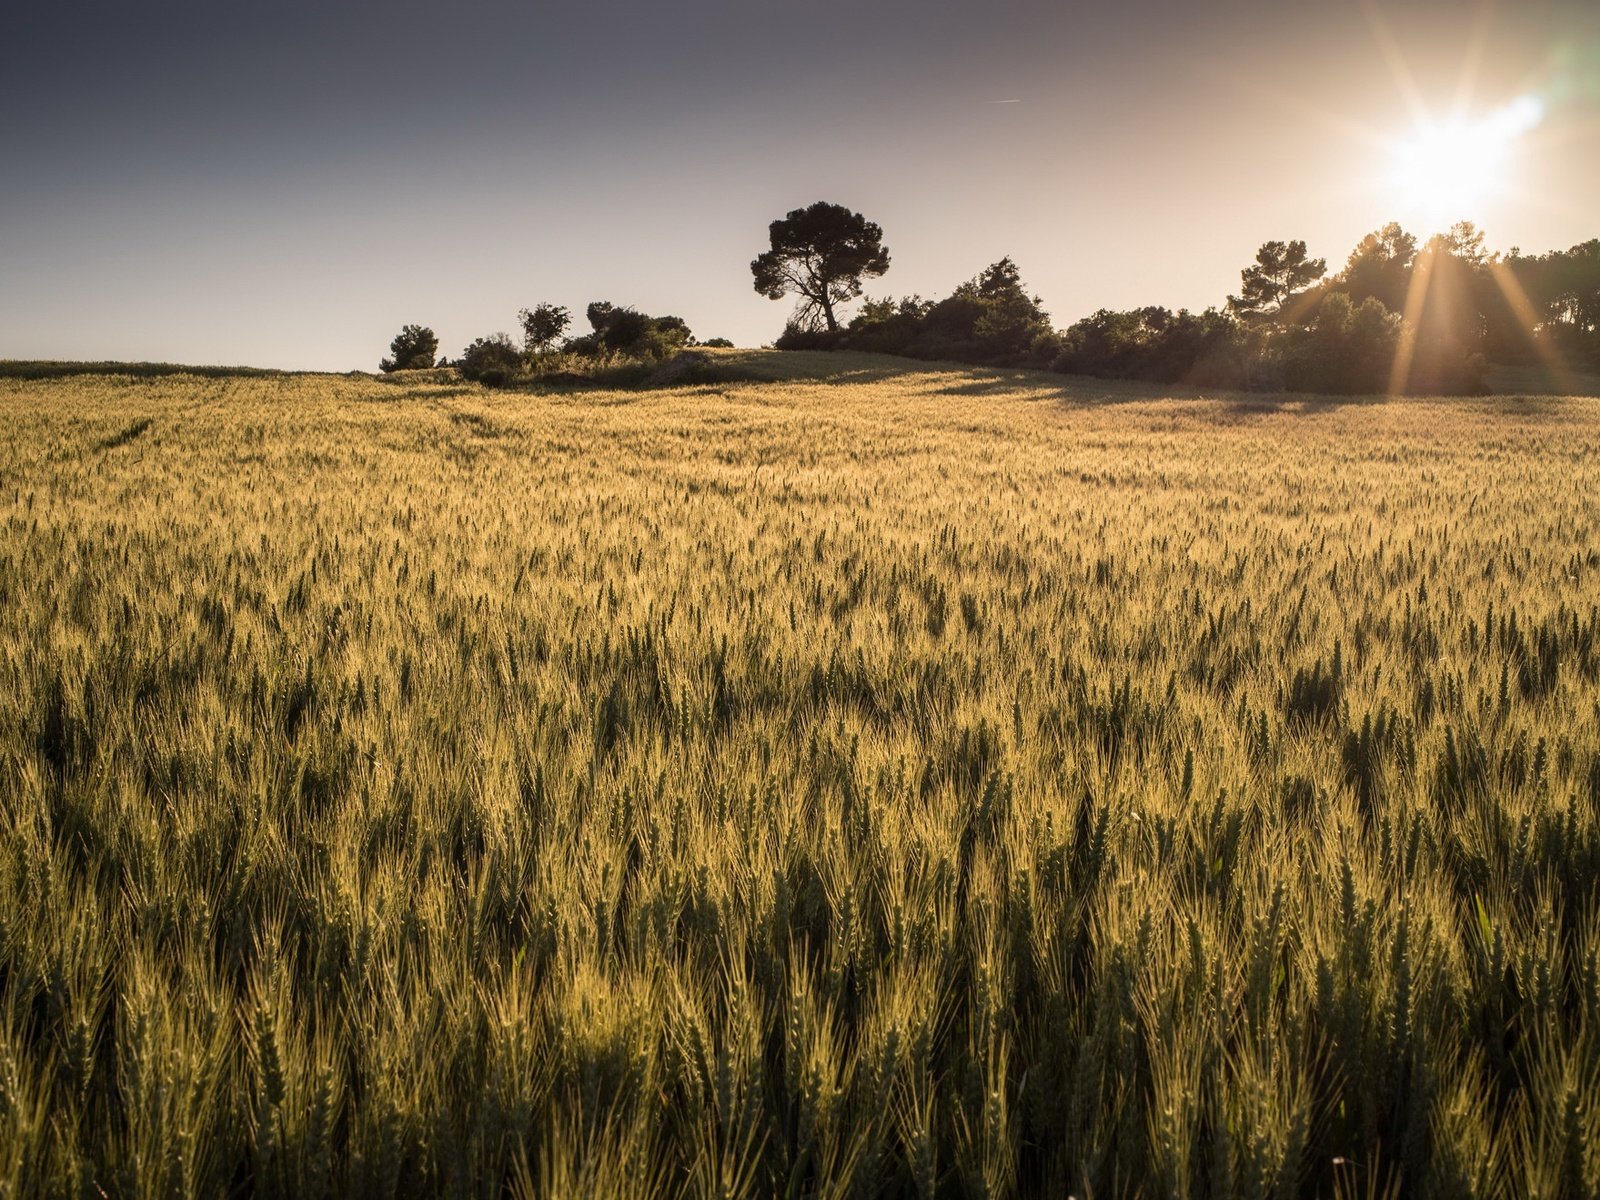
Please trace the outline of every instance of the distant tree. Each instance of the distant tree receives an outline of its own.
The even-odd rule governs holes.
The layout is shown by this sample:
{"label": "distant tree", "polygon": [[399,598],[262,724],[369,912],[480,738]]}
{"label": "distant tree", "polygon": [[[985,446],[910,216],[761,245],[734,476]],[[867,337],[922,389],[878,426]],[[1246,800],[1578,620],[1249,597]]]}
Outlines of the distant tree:
{"label": "distant tree", "polygon": [[1414,266],[1420,309],[1413,317],[1420,339],[1446,338],[1476,350],[1486,331],[1485,311],[1489,307],[1487,294],[1493,287],[1488,272],[1491,259],[1484,249],[1484,234],[1473,223],[1463,221],[1430,238],[1419,253]]}
{"label": "distant tree", "polygon": [[1350,255],[1343,271],[1336,281],[1336,288],[1349,296],[1353,304],[1358,306],[1366,299],[1376,299],[1390,312],[1403,313],[1412,269],[1417,252],[1417,239],[1396,223],[1392,222],[1363,238]]}
{"label": "distant tree", "polygon": [[1484,266],[1490,259],[1484,247],[1485,235],[1472,221],[1459,221],[1452,225],[1449,230],[1432,236],[1424,247],[1424,253],[1433,255],[1446,254],[1472,266]]}
{"label": "distant tree", "polygon": [[414,324],[407,324],[391,343],[390,352],[392,357],[381,360],[380,369],[386,373],[403,370],[433,367],[439,343],[434,332],[429,328]]}
{"label": "distant tree", "polygon": [[1431,237],[1418,254],[1413,269],[1414,311],[1407,311],[1410,343],[1402,362],[1406,372],[1395,380],[1397,389],[1415,393],[1468,393],[1482,390],[1486,352],[1490,347],[1488,314],[1497,307],[1493,298],[1498,290],[1491,277],[1492,258],[1484,249],[1484,234],[1472,222],[1459,222],[1446,231]]}
{"label": "distant tree", "polygon": [[[1564,250],[1528,257],[1513,249],[1500,266],[1509,275],[1533,312],[1503,303],[1492,315],[1496,346],[1510,344],[1526,349],[1532,336],[1544,339],[1564,353],[1600,364],[1600,238]],[[1536,328],[1527,328],[1530,314]]]}
{"label": "distant tree", "polygon": [[961,285],[968,288],[976,295],[987,300],[998,300],[1020,293],[1025,294],[1021,283],[1020,270],[1014,260],[1007,256],[988,267],[967,285]]}
{"label": "distant tree", "polygon": [[1283,315],[1292,300],[1326,275],[1326,260],[1308,258],[1305,241],[1268,241],[1258,251],[1255,263],[1241,272],[1241,294],[1229,297],[1228,308],[1236,315],[1244,317],[1262,317]]}
{"label": "distant tree", "polygon": [[531,310],[525,308],[519,312],[518,319],[523,331],[524,353],[530,357],[547,349],[565,334],[571,323],[571,316],[566,308],[544,303]]}
{"label": "distant tree", "polygon": [[1600,336],[1600,239],[1593,239],[1562,252],[1554,252],[1546,257],[1550,268],[1541,293],[1550,320],[1569,327],[1580,335],[1589,335],[1591,348],[1600,351],[1592,339]]}
{"label": "distant tree", "polygon": [[493,386],[500,386],[512,380],[522,368],[523,358],[509,335],[501,332],[475,339],[466,349],[455,365],[464,378]]}
{"label": "distant tree", "polygon": [[[920,330],[908,349],[919,357],[953,358],[959,361],[1021,363],[1032,357],[1048,363],[1057,352],[1048,318],[1038,297],[1030,297],[1021,282],[1019,268],[1008,256],[988,267],[976,277],[957,286],[950,296],[930,306],[920,319]],[[1040,341],[1039,354],[1032,354],[1035,341]]]}
{"label": "distant tree", "polygon": [[839,329],[836,306],[860,296],[863,278],[883,276],[891,262],[878,225],[842,206],[819,201],[806,208],[792,211],[769,226],[770,249],[751,262],[755,291],[775,301],[790,294],[801,298],[794,324],[815,329],[820,321],[831,334]]}
{"label": "distant tree", "polygon": [[706,348],[733,348],[734,344],[731,340],[723,337],[712,337],[698,344]]}
{"label": "distant tree", "polygon": [[618,307],[607,301],[595,301],[586,306],[585,314],[593,332],[596,348],[615,351],[624,351],[641,340],[649,327],[649,316],[630,307]]}

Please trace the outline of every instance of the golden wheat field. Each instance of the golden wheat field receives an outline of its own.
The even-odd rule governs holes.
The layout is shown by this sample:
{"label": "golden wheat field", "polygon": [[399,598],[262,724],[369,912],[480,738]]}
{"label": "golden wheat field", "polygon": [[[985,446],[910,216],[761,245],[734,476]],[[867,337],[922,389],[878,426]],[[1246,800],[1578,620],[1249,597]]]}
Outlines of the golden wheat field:
{"label": "golden wheat field", "polygon": [[729,353],[730,382],[649,392],[495,393],[460,384],[335,377],[0,380],[0,1196],[562,1196],[1595,1197],[1600,1171],[1600,400],[1294,401],[1201,397],[861,357]]}

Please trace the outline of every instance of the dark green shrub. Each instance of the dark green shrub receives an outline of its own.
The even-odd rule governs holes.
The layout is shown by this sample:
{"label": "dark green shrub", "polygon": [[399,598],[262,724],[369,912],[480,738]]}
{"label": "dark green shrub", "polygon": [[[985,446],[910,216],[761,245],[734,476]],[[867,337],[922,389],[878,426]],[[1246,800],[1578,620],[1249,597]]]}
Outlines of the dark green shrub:
{"label": "dark green shrub", "polygon": [[522,355],[509,336],[502,332],[477,339],[469,345],[455,365],[464,378],[491,386],[502,386],[515,378],[522,368]]}
{"label": "dark green shrub", "polygon": [[693,342],[692,332],[683,318],[671,315],[654,317],[629,307],[617,307],[608,302],[593,302],[585,309],[593,334],[569,341],[567,348],[577,353],[591,355],[608,352],[634,358],[657,359],[670,357]]}
{"label": "dark green shrub", "polygon": [[1283,384],[1288,390],[1333,393],[1379,393],[1388,389],[1401,339],[1401,318],[1385,309],[1377,299],[1369,297],[1356,307],[1345,293],[1335,292],[1326,295],[1310,327],[1293,329],[1282,335],[1281,365]]}
{"label": "dark green shrub", "polygon": [[1158,306],[1123,312],[1102,310],[1068,328],[1059,338],[1060,350],[1051,364],[1056,371],[1112,378],[1129,378],[1169,383],[1192,382],[1220,386],[1244,386],[1247,381],[1247,330],[1229,314],[1212,308],[1198,315],[1183,309],[1176,313]]}
{"label": "dark green shrub", "polygon": [[1039,296],[1030,297],[1022,285],[1016,264],[1006,257],[956,288],[950,297],[934,302],[911,295],[897,302],[889,298],[866,301],[841,338],[791,325],[777,344],[782,349],[824,349],[836,346],[865,351],[993,365],[1048,365],[1059,349],[1048,315],[1041,309]]}
{"label": "dark green shrub", "polygon": [[386,373],[404,370],[431,368],[438,348],[438,339],[430,328],[408,323],[391,343],[390,352],[392,357],[381,360],[380,369]]}

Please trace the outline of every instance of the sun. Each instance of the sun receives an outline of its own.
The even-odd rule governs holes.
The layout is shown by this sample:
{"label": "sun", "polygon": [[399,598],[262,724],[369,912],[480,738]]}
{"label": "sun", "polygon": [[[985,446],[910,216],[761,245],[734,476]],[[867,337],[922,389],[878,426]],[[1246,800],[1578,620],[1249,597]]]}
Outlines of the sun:
{"label": "sun", "polygon": [[1483,220],[1485,206],[1506,189],[1517,142],[1541,121],[1544,108],[1535,96],[1523,96],[1486,115],[1474,119],[1459,114],[1444,120],[1421,118],[1409,136],[1391,142],[1389,184],[1405,216],[1436,231],[1455,219]]}

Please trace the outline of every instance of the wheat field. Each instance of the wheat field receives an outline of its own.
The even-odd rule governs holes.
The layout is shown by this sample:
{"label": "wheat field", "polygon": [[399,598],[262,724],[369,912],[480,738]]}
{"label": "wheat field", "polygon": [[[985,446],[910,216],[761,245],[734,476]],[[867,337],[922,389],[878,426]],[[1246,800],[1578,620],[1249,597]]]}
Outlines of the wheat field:
{"label": "wheat field", "polygon": [[0,379],[0,1196],[516,1196],[1596,1197],[1600,1170],[1600,399],[1352,402],[1160,395],[1112,385],[852,357],[729,353],[730,382],[650,392],[494,393],[459,384],[322,376]]}

